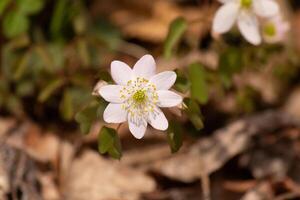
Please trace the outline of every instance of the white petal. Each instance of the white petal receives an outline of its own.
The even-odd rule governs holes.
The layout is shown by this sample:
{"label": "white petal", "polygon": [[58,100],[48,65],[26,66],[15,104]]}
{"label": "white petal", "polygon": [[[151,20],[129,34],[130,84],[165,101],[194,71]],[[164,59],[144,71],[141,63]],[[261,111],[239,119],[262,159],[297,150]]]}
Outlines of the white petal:
{"label": "white petal", "polygon": [[238,15],[240,6],[235,2],[230,2],[225,4],[217,11],[213,21],[213,31],[217,33],[223,33],[227,32],[231,29],[235,22]]}
{"label": "white petal", "polygon": [[159,90],[161,91],[157,91],[158,97],[158,104],[156,104],[160,107],[173,107],[179,105],[181,103],[182,103],[183,98],[179,95],[171,91],[165,90]]}
{"label": "white petal", "polygon": [[158,108],[156,108],[155,111],[155,113],[150,113],[148,117],[148,121],[151,126],[156,129],[161,130],[166,130],[168,127],[168,121],[165,116],[163,112]]}
{"label": "white petal", "polygon": [[145,134],[147,126],[147,121],[143,118],[132,118],[128,117],[128,119],[129,129],[133,136],[138,139],[141,139]]}
{"label": "white petal", "polygon": [[110,103],[106,108],[104,111],[103,116],[104,121],[108,123],[121,123],[126,121],[127,117],[127,112],[123,109],[122,108],[122,104],[118,104]]}
{"label": "white petal", "polygon": [[151,77],[150,82],[151,82],[155,85],[158,90],[167,90],[171,88],[174,84],[176,80],[177,76],[175,72],[171,71],[166,71],[161,73],[154,75],[156,76]]}
{"label": "white petal", "polygon": [[120,103],[124,102],[125,99],[121,99],[120,91],[123,87],[124,86],[116,85],[104,85],[106,86],[102,86],[99,90],[99,94],[107,101],[113,103]]}
{"label": "white petal", "polygon": [[244,36],[246,40],[254,45],[259,45],[261,42],[261,38],[260,34],[257,20],[256,16],[252,13],[248,12],[241,12],[241,13],[238,18],[238,26],[241,33]]}
{"label": "white petal", "polygon": [[233,1],[237,1],[235,0],[217,0],[221,3],[227,3]]}
{"label": "white petal", "polygon": [[134,65],[133,70],[134,75],[138,77],[143,77],[148,79],[154,75],[155,73],[156,68],[156,64],[154,58],[150,55],[146,55],[144,56],[138,60],[136,64]]}
{"label": "white petal", "polygon": [[113,79],[117,84],[122,85],[126,85],[128,81],[132,79],[132,70],[126,63],[118,61],[113,61],[111,64],[111,75]]}
{"label": "white petal", "polygon": [[253,2],[254,10],[256,14],[262,17],[272,17],[278,14],[279,12],[279,6],[276,1],[270,0],[254,0]]}

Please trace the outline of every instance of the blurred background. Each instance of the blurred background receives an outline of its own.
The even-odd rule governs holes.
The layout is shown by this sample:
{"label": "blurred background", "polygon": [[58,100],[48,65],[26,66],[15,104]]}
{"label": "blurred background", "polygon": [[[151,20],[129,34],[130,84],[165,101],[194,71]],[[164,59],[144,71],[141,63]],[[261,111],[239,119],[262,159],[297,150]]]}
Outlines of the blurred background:
{"label": "blurred background", "polygon": [[[0,199],[7,200],[194,200],[204,199],[221,200],[271,200],[300,199],[300,56],[300,0],[278,0],[283,17],[290,27],[283,40],[277,43],[264,43],[256,47],[247,43],[236,28],[223,36],[212,33],[212,21],[216,11],[222,5],[216,0],[0,0]],[[152,54],[156,59],[158,71],[175,70],[178,77],[174,88],[185,97],[183,106],[164,110],[171,124],[167,132],[160,132],[148,127],[145,139],[137,140],[129,133],[126,123],[120,126],[103,123],[102,116],[106,102],[93,93],[94,87],[99,88],[104,82],[112,82],[109,71],[111,61],[120,60],[132,66],[144,54]],[[106,134],[104,127],[116,128],[118,133]],[[107,152],[100,149],[102,144],[111,140]]]}

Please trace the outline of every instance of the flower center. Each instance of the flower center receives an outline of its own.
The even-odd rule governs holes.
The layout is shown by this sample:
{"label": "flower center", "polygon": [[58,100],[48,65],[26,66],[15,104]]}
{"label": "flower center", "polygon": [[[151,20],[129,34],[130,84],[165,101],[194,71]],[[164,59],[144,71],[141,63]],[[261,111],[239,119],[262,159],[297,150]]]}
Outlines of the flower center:
{"label": "flower center", "polygon": [[143,119],[147,118],[150,114],[155,115],[157,111],[156,110],[156,105],[158,102],[158,95],[156,90],[156,86],[145,78],[137,77],[137,78],[129,81],[123,87],[120,91],[120,98],[124,100],[123,104],[122,105],[122,109],[126,110],[128,112],[128,116],[130,120],[138,126],[140,126],[144,121]]}
{"label": "flower center", "polygon": [[241,6],[244,8],[250,8],[252,5],[252,0],[241,0],[240,3],[241,1]]}
{"label": "flower center", "polygon": [[146,93],[143,89],[139,89],[141,90],[138,90],[134,93],[133,98],[133,100],[137,103],[143,103],[146,99]]}
{"label": "flower center", "polygon": [[265,25],[264,29],[264,33],[268,36],[274,36],[276,33],[276,28],[274,24],[272,23],[267,23],[269,24]]}

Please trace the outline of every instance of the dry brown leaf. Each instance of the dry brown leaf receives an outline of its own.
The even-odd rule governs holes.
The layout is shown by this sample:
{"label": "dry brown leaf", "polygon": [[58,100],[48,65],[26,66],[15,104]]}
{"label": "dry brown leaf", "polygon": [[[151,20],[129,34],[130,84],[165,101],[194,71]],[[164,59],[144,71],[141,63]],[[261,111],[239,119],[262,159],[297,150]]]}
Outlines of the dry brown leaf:
{"label": "dry brown leaf", "polygon": [[74,161],[70,170],[64,193],[67,200],[87,200],[85,199],[94,200],[138,200],[141,194],[153,191],[155,188],[155,184],[154,180],[141,171],[124,166],[121,162],[105,159],[95,152],[89,151],[85,151],[82,156]]}
{"label": "dry brown leaf", "polygon": [[24,136],[24,142],[23,140],[24,149],[27,153],[35,159],[41,162],[50,162],[54,163],[58,160],[57,159],[59,148],[59,138],[53,133],[49,132],[45,132],[36,125],[32,123],[28,122],[27,127],[28,125],[28,129],[25,131]]}
{"label": "dry brown leaf", "polygon": [[243,119],[237,121],[230,124],[226,127],[216,131],[211,138],[208,138],[201,140],[193,145],[191,147],[187,152],[182,152],[162,161],[155,162],[153,165],[154,169],[158,172],[173,179],[176,179],[185,182],[191,182],[201,178],[201,172],[211,173],[221,168],[228,160],[247,149],[248,145],[251,144],[251,138],[255,135],[260,133],[271,132],[279,128],[287,126],[299,126],[299,123],[286,114],[279,111],[267,111],[262,113]]}
{"label": "dry brown leaf", "polygon": [[5,166],[3,162],[5,161],[1,158],[0,161],[0,199],[5,199],[6,194],[8,193],[10,189],[10,185],[7,171],[6,171],[4,166]]}
{"label": "dry brown leaf", "polygon": [[59,200],[60,198],[59,192],[55,183],[54,175],[50,173],[40,173],[39,176],[39,181],[41,185],[42,195],[44,200]]}
{"label": "dry brown leaf", "polygon": [[283,109],[288,113],[296,118],[300,120],[300,88],[299,86],[292,91],[290,95],[287,99],[287,100]]}
{"label": "dry brown leaf", "polygon": [[250,190],[243,196],[241,200],[273,200],[274,198],[272,191],[272,189],[269,183],[268,182],[264,182],[259,184]]}
{"label": "dry brown leaf", "polygon": [[5,133],[6,135],[7,133],[7,132],[15,126],[17,122],[15,122],[17,121],[11,118],[1,118],[0,121],[0,137],[3,137]]}
{"label": "dry brown leaf", "polygon": [[163,42],[168,32],[168,28],[170,23],[176,18],[181,16],[194,23],[191,23],[188,28],[188,34],[192,36],[192,38],[198,38],[202,36],[209,30],[210,26],[210,16],[212,15],[214,8],[208,9],[210,8],[186,7],[182,7],[178,6],[175,2],[162,0],[157,0],[150,4],[149,5],[149,10],[147,10],[147,16],[145,13],[141,14],[137,11],[133,12],[132,10],[121,9],[118,11],[111,14],[110,16],[113,22],[120,26],[122,31],[127,37],[136,38],[146,41],[157,43]]}
{"label": "dry brown leaf", "polygon": [[293,36],[295,44],[294,44],[299,52],[300,48],[300,38],[298,36],[300,33],[300,12],[298,11],[295,15],[293,19],[294,19],[292,25],[290,26],[294,28],[291,28],[291,29]]}

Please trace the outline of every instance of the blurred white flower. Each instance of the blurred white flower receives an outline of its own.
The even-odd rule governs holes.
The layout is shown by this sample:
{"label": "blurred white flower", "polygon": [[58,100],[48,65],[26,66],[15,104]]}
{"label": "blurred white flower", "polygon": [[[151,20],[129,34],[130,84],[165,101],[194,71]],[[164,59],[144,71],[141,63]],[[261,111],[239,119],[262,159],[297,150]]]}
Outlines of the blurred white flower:
{"label": "blurred white flower", "polygon": [[228,32],[233,26],[237,22],[238,27],[241,33],[247,41],[255,45],[259,45],[261,42],[261,38],[259,25],[257,16],[265,18],[276,16],[279,12],[279,7],[277,3],[273,0],[218,0],[223,4],[216,14],[213,23],[213,31],[220,34]]}
{"label": "blurred white flower", "polygon": [[289,22],[285,21],[282,16],[279,15],[269,19],[264,23],[262,31],[264,40],[268,43],[276,43],[284,41],[286,38],[286,33],[290,30],[290,26]]}
{"label": "blurred white flower", "polygon": [[128,121],[130,131],[136,139],[141,139],[145,134],[148,122],[153,128],[160,130],[166,130],[168,127],[168,121],[159,107],[173,107],[179,105],[182,101],[182,97],[179,95],[169,90],[176,81],[176,73],[172,71],[167,71],[155,74],[156,68],[156,64],[154,58],[150,55],[146,55],[139,59],[132,69],[125,63],[118,61],[113,61],[111,64],[111,74],[113,79],[117,85],[107,85],[100,88],[98,92],[106,101],[110,102],[106,108],[103,115],[104,121],[108,123],[120,123]]}

